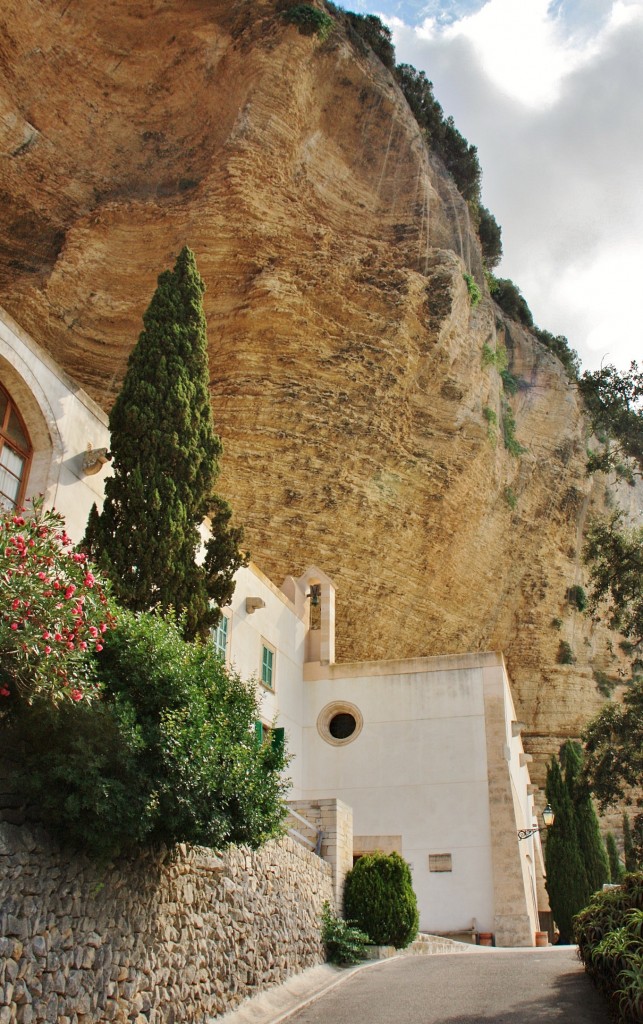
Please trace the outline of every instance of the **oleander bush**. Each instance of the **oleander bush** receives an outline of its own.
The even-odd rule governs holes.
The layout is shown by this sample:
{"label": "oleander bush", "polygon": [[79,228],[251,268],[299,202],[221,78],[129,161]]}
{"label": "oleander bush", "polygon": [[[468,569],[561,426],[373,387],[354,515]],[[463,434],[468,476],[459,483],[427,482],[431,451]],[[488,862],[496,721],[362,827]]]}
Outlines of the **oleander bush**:
{"label": "oleander bush", "polygon": [[618,1021],[624,1024],[639,1024],[643,1018],[643,871],[626,875],[619,887],[595,894],[586,908],[574,918],[574,933],[579,949],[579,956],[593,982],[609,1001]]}
{"label": "oleander bush", "polygon": [[32,814],[58,839],[102,861],[144,846],[185,842],[219,848],[235,842],[255,847],[282,831],[286,783],[281,774],[288,760],[282,745],[258,742],[254,726],[260,715],[256,686],[227,671],[210,643],[184,641],[181,622],[158,615],[121,610],[104,650],[93,656],[99,696],[92,704],[65,702],[57,706],[45,698],[17,707],[1,738],[11,756],[14,790],[26,795]]}
{"label": "oleander bush", "polygon": [[417,934],[419,919],[416,896],[412,886],[410,867],[398,853],[389,854],[375,853],[361,857],[346,877],[344,893],[344,910],[346,919],[354,921],[358,928],[367,933],[373,943],[377,945],[392,945],[399,949],[407,947]]}

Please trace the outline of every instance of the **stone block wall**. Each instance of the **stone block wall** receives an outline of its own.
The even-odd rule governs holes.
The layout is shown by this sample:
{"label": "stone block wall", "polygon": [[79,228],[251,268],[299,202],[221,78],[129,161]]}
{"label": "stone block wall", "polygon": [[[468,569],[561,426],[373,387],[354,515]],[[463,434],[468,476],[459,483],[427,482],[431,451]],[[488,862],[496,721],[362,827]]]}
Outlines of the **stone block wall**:
{"label": "stone block wall", "polygon": [[286,836],[256,851],[237,847],[219,855],[207,849],[179,847],[174,853],[148,854],[101,867],[57,847],[42,832],[0,822],[0,1024],[96,1024],[104,1022],[143,1024],[199,1023],[235,1008],[243,999],[323,960],[319,923],[323,901],[334,899],[330,866]]}
{"label": "stone block wall", "polygon": [[336,798],[314,798],[288,801],[288,806],[310,822],[311,829],[308,838],[314,839],[318,830],[323,833],[321,856],[332,866],[333,901],[338,913],[342,912],[344,883],[347,872],[353,867],[353,809]]}

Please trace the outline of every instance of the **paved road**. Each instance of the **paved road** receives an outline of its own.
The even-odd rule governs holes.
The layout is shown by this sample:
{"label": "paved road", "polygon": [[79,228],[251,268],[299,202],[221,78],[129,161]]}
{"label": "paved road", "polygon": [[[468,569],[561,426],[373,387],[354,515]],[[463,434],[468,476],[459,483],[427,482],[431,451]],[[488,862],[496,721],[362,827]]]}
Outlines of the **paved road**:
{"label": "paved road", "polygon": [[519,951],[489,951],[466,954],[406,957],[378,964],[353,976],[308,1007],[290,1018],[289,1024],[445,1024],[480,1024],[487,1021],[496,1024],[527,1024],[563,1021],[567,1024],[609,1024],[609,1015],[604,1001],[595,991],[577,958],[575,948]]}

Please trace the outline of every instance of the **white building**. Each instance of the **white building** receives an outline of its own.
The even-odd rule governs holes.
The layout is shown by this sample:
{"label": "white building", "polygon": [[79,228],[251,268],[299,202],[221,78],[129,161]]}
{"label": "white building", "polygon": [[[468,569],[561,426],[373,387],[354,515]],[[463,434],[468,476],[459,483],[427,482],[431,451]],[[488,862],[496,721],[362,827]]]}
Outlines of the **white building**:
{"label": "white building", "polygon": [[[325,830],[323,850],[335,861],[337,897],[353,857],[372,850],[397,851],[411,864],[422,930],[455,934],[492,932],[498,945],[533,945],[539,925],[538,909],[547,910],[539,835],[519,841],[518,830],[531,827],[535,819],[532,790],[502,654],[490,653],[381,662],[335,663],[335,589],[330,579],[313,566],[297,579],[288,576],[280,590],[252,564],[238,572],[235,594],[213,639],[227,663],[245,678],[255,678],[262,695],[262,729],[283,729],[291,759],[292,798],[298,811]],[[106,416],[7,315],[0,311],[0,500],[9,504],[40,493],[65,515],[71,536],[81,538],[92,502],[101,502],[109,441]]]}

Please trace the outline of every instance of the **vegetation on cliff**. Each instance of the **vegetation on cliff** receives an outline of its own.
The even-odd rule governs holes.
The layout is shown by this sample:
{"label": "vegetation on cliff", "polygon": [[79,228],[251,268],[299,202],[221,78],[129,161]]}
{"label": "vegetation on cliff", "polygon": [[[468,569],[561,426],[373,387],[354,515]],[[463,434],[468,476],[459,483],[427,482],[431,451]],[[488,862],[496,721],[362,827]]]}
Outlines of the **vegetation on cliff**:
{"label": "vegetation on cliff", "polygon": [[[156,607],[181,613],[186,638],[205,637],[234,591],[233,573],[245,561],[239,550],[243,531],[231,526],[231,510],[214,491],[223,446],[214,429],[210,397],[206,329],[202,300],[204,286],[192,252],[186,246],[177,257],[174,269],[160,274],[157,289],[143,318],[144,328],[129,358],[125,379],[109,416],[114,475],[107,479],[102,513],[93,508],[85,539],[88,554],[107,570],[119,602],[136,612]],[[210,516],[213,536],[206,543],[204,560],[197,565],[196,556],[202,542],[199,529],[205,517]]]}

